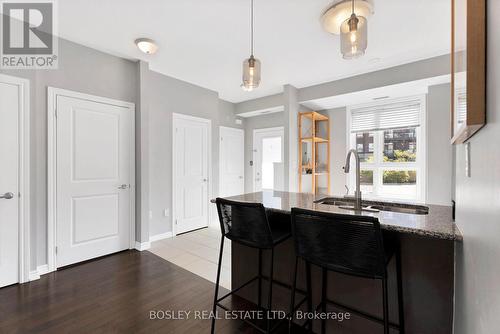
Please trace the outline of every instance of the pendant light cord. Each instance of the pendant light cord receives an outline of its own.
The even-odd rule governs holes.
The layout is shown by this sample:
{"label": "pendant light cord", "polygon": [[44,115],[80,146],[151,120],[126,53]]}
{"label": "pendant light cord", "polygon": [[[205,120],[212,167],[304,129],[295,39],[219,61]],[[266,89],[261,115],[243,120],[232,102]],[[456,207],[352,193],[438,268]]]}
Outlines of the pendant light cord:
{"label": "pendant light cord", "polygon": [[355,0],[353,0],[352,3],[352,14],[355,14],[355,5],[354,4]]}
{"label": "pendant light cord", "polygon": [[251,56],[253,56],[254,52],[254,0],[251,0]]}

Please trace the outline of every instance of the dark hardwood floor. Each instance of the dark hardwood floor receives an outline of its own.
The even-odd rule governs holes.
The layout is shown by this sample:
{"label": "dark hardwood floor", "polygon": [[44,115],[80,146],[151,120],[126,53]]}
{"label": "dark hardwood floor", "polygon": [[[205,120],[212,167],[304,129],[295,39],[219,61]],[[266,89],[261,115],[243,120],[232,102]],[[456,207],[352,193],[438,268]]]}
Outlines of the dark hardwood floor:
{"label": "dark hardwood floor", "polygon": [[[186,320],[150,320],[150,311],[180,311],[210,311],[214,292],[214,284],[148,252],[126,251],[67,268],[45,275],[39,280],[21,285],[16,285],[0,289],[0,333],[190,333],[210,333],[210,320],[199,320],[191,316]],[[217,333],[254,333],[253,329],[240,321],[230,320],[217,320]]]}

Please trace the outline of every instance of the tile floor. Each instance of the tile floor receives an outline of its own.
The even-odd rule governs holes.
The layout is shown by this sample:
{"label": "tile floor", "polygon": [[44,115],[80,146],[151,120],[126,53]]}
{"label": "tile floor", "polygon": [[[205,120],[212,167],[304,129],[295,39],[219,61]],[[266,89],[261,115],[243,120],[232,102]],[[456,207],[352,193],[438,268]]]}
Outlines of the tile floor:
{"label": "tile floor", "polygon": [[[149,251],[189,271],[210,281],[215,282],[216,276],[221,234],[219,229],[209,227],[192,232],[187,233],[171,238],[153,242]],[[221,278],[220,285],[229,289],[231,286],[231,255],[231,243],[226,239],[224,246],[223,264],[221,272]]]}

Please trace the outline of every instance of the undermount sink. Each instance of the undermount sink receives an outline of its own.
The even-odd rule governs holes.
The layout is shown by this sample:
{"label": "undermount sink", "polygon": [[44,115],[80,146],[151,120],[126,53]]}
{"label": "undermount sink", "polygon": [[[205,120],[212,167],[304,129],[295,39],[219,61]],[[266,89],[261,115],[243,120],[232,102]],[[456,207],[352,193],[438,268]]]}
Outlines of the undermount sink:
{"label": "undermount sink", "polygon": [[[406,204],[398,203],[382,202],[372,201],[362,201],[362,211],[371,212],[375,212],[384,211],[411,214],[423,215],[428,214],[428,207],[419,205]],[[350,210],[354,210],[354,200],[347,198],[337,198],[325,197],[327,198],[320,199],[314,202],[316,203],[328,205],[332,205],[336,206],[341,209]]]}
{"label": "undermount sink", "polygon": [[427,207],[419,206],[405,206],[405,207],[390,205],[373,205],[369,207],[375,209],[382,211],[388,211],[401,213],[414,214],[423,215],[428,214],[428,209]]}

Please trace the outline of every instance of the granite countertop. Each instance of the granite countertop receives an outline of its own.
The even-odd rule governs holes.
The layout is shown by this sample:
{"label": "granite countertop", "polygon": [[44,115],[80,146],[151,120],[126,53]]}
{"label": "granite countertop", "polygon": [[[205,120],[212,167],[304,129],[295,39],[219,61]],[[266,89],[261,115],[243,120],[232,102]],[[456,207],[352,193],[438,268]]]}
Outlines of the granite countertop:
{"label": "granite countertop", "polygon": [[411,214],[385,211],[375,212],[357,212],[350,210],[345,210],[333,205],[316,203],[314,202],[327,196],[317,196],[312,194],[274,191],[264,191],[235,196],[226,198],[231,200],[247,202],[262,203],[267,209],[285,212],[291,212],[291,207],[327,212],[378,217],[382,229],[404,233],[414,234],[437,239],[462,241],[462,234],[452,219],[452,206],[426,205],[429,209],[428,214]]}

